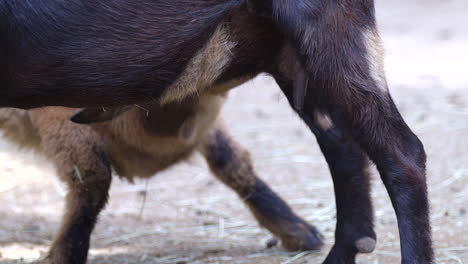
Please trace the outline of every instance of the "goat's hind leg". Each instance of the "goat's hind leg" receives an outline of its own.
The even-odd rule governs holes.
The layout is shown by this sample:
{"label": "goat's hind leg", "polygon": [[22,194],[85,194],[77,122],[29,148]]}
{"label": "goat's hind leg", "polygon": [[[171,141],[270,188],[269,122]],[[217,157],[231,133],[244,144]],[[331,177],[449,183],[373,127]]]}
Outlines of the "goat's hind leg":
{"label": "goat's hind leg", "polygon": [[340,126],[337,118],[332,118],[327,114],[316,111],[314,120],[308,120],[309,125],[316,137],[320,147],[327,161],[332,177],[334,185],[337,216],[337,220],[335,234],[335,242],[333,247],[327,258],[326,263],[355,263],[355,258],[357,253],[370,253],[375,249],[376,243],[376,237],[373,226],[373,211],[370,194],[370,187],[369,162],[368,158],[352,138],[350,138]]}
{"label": "goat's hind leg", "polygon": [[[60,227],[56,234],[48,254],[42,263],[53,264],[86,264],[90,241],[90,236],[97,220],[98,215],[106,203],[111,180],[111,173],[110,166],[102,147],[98,136],[88,127],[74,124],[68,120],[69,115],[64,119],[60,118],[61,125],[54,119],[54,123],[38,122],[39,130],[42,137],[42,148],[46,155],[55,163],[59,177],[68,186],[68,193],[66,197],[65,212],[62,219]],[[48,115],[38,115],[37,119]]]}
{"label": "goat's hind leg", "polygon": [[[346,264],[355,262],[356,253],[369,253],[374,250],[376,243],[376,236],[373,227],[373,212],[370,195],[369,161],[366,155],[350,136],[346,132],[336,118],[328,113],[320,111],[312,104],[307,102],[300,114],[314,134],[328,164],[334,184],[337,215],[334,246],[328,255],[326,263],[341,263]],[[293,81],[286,78],[277,72],[274,76],[280,86],[287,96],[292,106],[294,105],[293,92]]]}
{"label": "goat's hind leg", "polygon": [[212,172],[219,179],[238,194],[248,206],[260,225],[266,228],[276,236],[281,239],[283,247],[290,251],[305,250],[311,250],[320,248],[322,244],[321,237],[317,229],[296,215],[288,205],[265,183],[255,174],[248,152],[236,142],[232,138],[221,125],[217,125],[208,135],[199,148],[200,152],[204,155]]}
{"label": "goat's hind leg", "polygon": [[[280,13],[279,23],[288,23],[293,26],[286,28],[309,79],[308,90],[301,116],[310,126],[314,117],[315,111],[306,111],[307,106],[313,106],[339,117],[344,129],[376,164],[389,194],[397,216],[401,243],[402,263],[409,264],[427,264],[433,261],[425,169],[426,158],[423,146],[417,137],[406,124],[397,109],[388,91],[383,68],[382,56],[375,24],[373,1],[365,1],[359,4],[349,1],[343,1],[352,6],[330,4],[329,8],[330,12],[318,12],[313,5],[303,9],[301,5],[292,6],[286,12]],[[285,90],[288,97],[293,98],[292,90]],[[326,263],[336,263],[327,259]]]}

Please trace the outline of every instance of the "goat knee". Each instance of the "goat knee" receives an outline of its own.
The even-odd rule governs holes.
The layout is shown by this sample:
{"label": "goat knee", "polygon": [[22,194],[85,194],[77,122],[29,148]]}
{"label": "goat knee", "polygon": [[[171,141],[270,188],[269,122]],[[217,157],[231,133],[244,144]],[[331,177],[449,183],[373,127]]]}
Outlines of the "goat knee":
{"label": "goat knee", "polygon": [[228,186],[233,189],[243,197],[247,196],[252,190],[254,186],[256,177],[254,173],[248,152],[230,138],[230,136],[221,129],[214,129],[207,137],[201,147],[200,150],[206,159],[210,168],[219,179]]}

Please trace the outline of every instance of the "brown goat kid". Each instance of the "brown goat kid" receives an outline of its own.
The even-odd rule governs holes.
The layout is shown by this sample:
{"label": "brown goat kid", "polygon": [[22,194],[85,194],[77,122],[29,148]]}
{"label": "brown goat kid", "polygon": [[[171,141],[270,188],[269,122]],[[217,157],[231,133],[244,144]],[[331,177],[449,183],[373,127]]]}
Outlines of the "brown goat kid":
{"label": "brown goat kid", "polygon": [[68,120],[77,109],[58,107],[50,107],[32,110],[0,109],[0,128],[8,138],[20,146],[31,148],[45,155],[56,165],[59,177],[69,187],[63,219],[45,262],[56,264],[85,263],[88,251],[90,236],[98,215],[106,203],[111,180],[111,166],[119,176],[130,180],[134,177],[149,177],[186,158],[195,151],[201,152],[214,175],[237,193],[248,206],[260,224],[282,240],[284,247],[289,250],[307,250],[319,248],[322,243],[318,231],[294,214],[288,206],[264,183],[255,174],[247,151],[230,136],[217,116],[224,100],[224,94],[215,96],[202,96],[196,101],[161,106],[155,103],[132,108],[111,121],[87,126],[74,123]]}

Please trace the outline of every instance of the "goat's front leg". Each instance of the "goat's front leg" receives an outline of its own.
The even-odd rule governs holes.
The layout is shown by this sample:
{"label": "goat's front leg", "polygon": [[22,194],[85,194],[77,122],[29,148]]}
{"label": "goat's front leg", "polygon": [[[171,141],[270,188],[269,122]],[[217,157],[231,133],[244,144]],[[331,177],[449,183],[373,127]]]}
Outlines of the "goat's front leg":
{"label": "goat's front leg", "polygon": [[[295,10],[280,13],[279,23],[290,23],[294,26],[284,28],[288,33],[292,46],[300,61],[308,79],[308,85],[303,108],[299,110],[301,116],[309,126],[313,127],[316,110],[332,113],[332,122],[341,123],[343,128],[368,155],[376,164],[389,194],[397,216],[401,241],[402,263],[409,264],[431,264],[433,259],[425,169],[426,158],[423,145],[406,124],[397,109],[388,91],[383,68],[383,62],[379,39],[375,26],[374,11],[372,1],[360,4],[348,1],[340,1],[343,5],[330,4],[327,8],[328,12],[316,12],[313,5],[303,8],[299,5],[289,6]],[[294,89],[289,89],[283,85],[283,89],[288,98],[294,98]],[[326,263],[342,263],[328,258]],[[306,20],[299,23],[298,19]]]}
{"label": "goat's front leg", "polygon": [[[56,234],[45,261],[48,264],[82,264],[86,263],[90,242],[91,233],[94,227],[99,213],[104,206],[107,200],[110,181],[110,169],[103,167],[98,169],[94,168],[90,171],[86,168],[77,166],[60,172],[62,178],[68,178],[67,183],[69,190],[66,198],[65,211],[62,219],[60,228]],[[81,181],[78,177],[82,177]]]}
{"label": "goat's front leg", "polygon": [[207,136],[199,148],[200,152],[204,155],[212,172],[219,179],[225,184],[236,192],[244,201],[250,209],[260,225],[264,227],[281,239],[282,244],[286,249],[291,251],[304,250],[311,250],[320,248],[322,244],[321,236],[317,229],[296,215],[288,205],[264,182],[256,176],[248,152],[231,137],[222,126],[218,124]]}
{"label": "goat's front leg", "polygon": [[68,120],[69,114],[64,118],[56,116],[64,122],[60,124],[56,119],[52,126],[47,120],[38,121],[41,117],[47,118],[48,114],[40,115],[33,119],[36,123],[42,137],[41,146],[46,155],[53,161],[57,168],[58,175],[68,188],[68,193],[66,197],[65,209],[59,229],[56,233],[47,256],[41,263],[50,264],[85,264],[87,260],[91,233],[97,220],[98,215],[105,205],[108,197],[108,192],[111,181],[111,173],[110,166],[99,138],[89,127],[74,124]]}

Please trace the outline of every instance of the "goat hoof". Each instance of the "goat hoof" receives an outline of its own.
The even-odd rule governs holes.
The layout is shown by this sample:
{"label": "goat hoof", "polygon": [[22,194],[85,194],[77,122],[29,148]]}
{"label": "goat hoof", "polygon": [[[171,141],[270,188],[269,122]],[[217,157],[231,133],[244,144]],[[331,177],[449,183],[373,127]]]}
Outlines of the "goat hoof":
{"label": "goat hoof", "polygon": [[376,246],[376,240],[370,237],[363,237],[355,242],[355,245],[359,253],[369,253],[373,252]]}
{"label": "goat hoof", "polygon": [[350,244],[335,244],[331,250],[323,264],[338,264],[336,263],[345,264],[355,264],[355,258],[357,253],[369,253],[373,252],[376,246],[376,239],[368,236],[366,236],[359,239],[354,242],[354,250]]}
{"label": "goat hoof", "polygon": [[291,236],[287,238],[282,238],[282,246],[288,251],[301,251],[316,250],[320,249],[323,245],[323,236],[315,227],[304,222],[297,224],[298,230],[294,232],[294,236]]}

